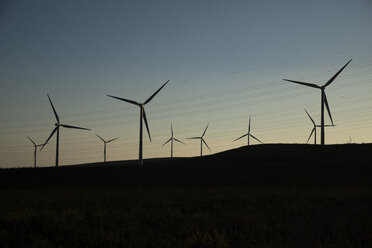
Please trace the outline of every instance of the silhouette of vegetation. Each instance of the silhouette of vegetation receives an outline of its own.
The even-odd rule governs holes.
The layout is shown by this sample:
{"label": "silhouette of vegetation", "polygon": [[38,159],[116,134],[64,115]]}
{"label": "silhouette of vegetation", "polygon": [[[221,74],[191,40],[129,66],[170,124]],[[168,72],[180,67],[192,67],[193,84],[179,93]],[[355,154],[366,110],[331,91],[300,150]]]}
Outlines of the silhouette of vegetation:
{"label": "silhouette of vegetation", "polygon": [[352,144],[325,146],[303,145],[256,145],[237,149],[210,156],[182,159],[159,159],[147,160],[144,166],[138,166],[136,160],[124,162],[120,161],[104,163],[54,168],[0,169],[0,247],[367,247],[372,241],[372,187],[371,144],[359,145]]}
{"label": "silhouette of vegetation", "polygon": [[213,230],[214,231],[201,233],[201,232],[198,228],[195,233],[190,236],[187,240],[186,247],[195,248],[207,248],[211,247],[216,248],[226,248],[230,247],[227,242],[225,236],[221,234],[215,229]]}

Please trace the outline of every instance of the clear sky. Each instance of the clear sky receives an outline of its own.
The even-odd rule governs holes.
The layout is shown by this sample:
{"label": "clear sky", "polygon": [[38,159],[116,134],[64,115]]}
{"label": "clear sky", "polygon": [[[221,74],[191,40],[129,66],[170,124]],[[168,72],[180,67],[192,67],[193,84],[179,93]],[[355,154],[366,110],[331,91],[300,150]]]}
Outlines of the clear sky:
{"label": "clear sky", "polygon": [[[121,137],[108,145],[108,160],[137,159],[138,155],[139,107],[107,97],[108,94],[143,102],[169,78],[170,83],[145,107],[153,140],[151,144],[144,132],[144,158],[169,156],[170,146],[160,147],[170,136],[170,124],[173,123],[175,136],[187,145],[175,144],[175,156],[195,156],[199,154],[200,145],[198,141],[185,138],[200,135],[210,122],[205,138],[212,150],[209,154],[245,145],[247,140],[231,141],[247,132],[248,115],[252,115],[252,134],[266,143],[305,143],[313,126],[304,111],[305,107],[316,121],[320,123],[320,91],[281,80],[286,78],[319,84],[323,84],[352,57],[352,62],[326,90],[332,114],[336,127],[326,129],[326,144],[372,142],[372,4],[371,0],[257,1],[202,1],[161,1],[58,1],[54,0],[16,1],[0,0],[0,167],[15,167],[32,166],[33,146],[25,136],[29,136],[38,143],[44,142],[54,127],[55,119],[46,94],[51,96],[62,123],[90,128],[91,132],[61,128],[60,137],[60,164],[88,163],[103,160],[103,144],[93,133],[97,133],[107,139]],[[55,149],[55,137],[38,155],[38,163],[41,167],[54,165]]]}

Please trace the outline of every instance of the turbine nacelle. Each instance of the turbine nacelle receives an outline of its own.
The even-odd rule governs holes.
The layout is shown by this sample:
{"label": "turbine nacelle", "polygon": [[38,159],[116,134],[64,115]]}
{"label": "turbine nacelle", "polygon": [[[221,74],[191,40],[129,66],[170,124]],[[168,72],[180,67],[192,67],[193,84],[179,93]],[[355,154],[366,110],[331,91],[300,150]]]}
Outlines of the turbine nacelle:
{"label": "turbine nacelle", "polygon": [[57,133],[56,148],[56,167],[58,167],[59,158],[58,153],[59,155],[59,127],[61,126],[65,128],[76,129],[86,130],[90,130],[90,129],[74,126],[62,124],[60,122],[59,117],[57,113],[51,100],[49,95],[47,95],[57,122],[55,123],[55,127],[46,141],[46,142],[42,145],[40,150],[42,150],[55,133]]}
{"label": "turbine nacelle", "polygon": [[139,163],[141,166],[143,162],[142,155],[142,143],[143,139],[142,132],[143,122],[145,122],[145,124],[150,141],[151,141],[151,137],[149,128],[147,120],[144,106],[152,100],[158,93],[169,81],[168,79],[160,88],[147,99],[144,103],[140,103],[133,100],[123,98],[110,95],[107,95],[107,96],[123,101],[136,105],[140,107],[140,128],[139,147]]}
{"label": "turbine nacelle", "polygon": [[[311,116],[305,108],[305,111],[313,125],[313,127],[308,138],[306,143],[308,143],[312,135],[314,135],[314,143],[316,146],[316,132],[317,128],[322,127],[322,125],[317,125]],[[331,126],[330,124],[325,124],[324,127],[333,127],[335,126],[332,122]]]}
{"label": "turbine nacelle", "polygon": [[248,141],[247,145],[249,146],[250,144],[249,139],[250,141],[250,137],[254,139],[262,144],[264,143],[257,138],[251,134],[251,116],[249,116],[248,128],[248,132],[245,134],[239,137],[232,141],[234,142],[242,138],[247,136],[247,141]]}
{"label": "turbine nacelle", "polygon": [[36,168],[36,162],[37,158],[36,160],[37,154],[37,148],[44,145],[45,144],[36,144],[31,138],[27,136],[27,137],[33,145],[34,147],[34,153],[33,157],[34,159],[34,168]]}
{"label": "turbine nacelle", "polygon": [[177,142],[185,145],[185,143],[175,138],[174,137],[173,131],[173,127],[171,123],[171,136],[162,146],[162,147],[166,145],[167,143],[171,142],[171,158],[173,158],[173,141],[176,141]]}
{"label": "turbine nacelle", "polygon": [[106,162],[106,145],[111,142],[117,140],[119,137],[108,140],[103,139],[103,138],[96,133],[95,135],[104,143],[104,162]]}
{"label": "turbine nacelle", "polygon": [[201,145],[201,151],[200,156],[202,156],[202,152],[203,144],[211,151],[210,147],[208,145],[204,139],[205,138],[203,138],[208,128],[209,124],[210,123],[208,123],[202,135],[203,136],[198,137],[194,137],[188,138],[186,139],[200,139]]}
{"label": "turbine nacelle", "polygon": [[334,125],[329,106],[327,98],[325,92],[325,88],[332,83],[335,79],[344,69],[352,60],[351,58],[341,69],[328,80],[325,84],[321,86],[311,83],[296,81],[295,80],[283,79],[283,80],[294,83],[314,88],[320,89],[321,91],[321,145],[325,145],[325,135],[324,126],[325,128],[324,121],[324,106],[327,110],[328,114],[331,121],[332,125]]}

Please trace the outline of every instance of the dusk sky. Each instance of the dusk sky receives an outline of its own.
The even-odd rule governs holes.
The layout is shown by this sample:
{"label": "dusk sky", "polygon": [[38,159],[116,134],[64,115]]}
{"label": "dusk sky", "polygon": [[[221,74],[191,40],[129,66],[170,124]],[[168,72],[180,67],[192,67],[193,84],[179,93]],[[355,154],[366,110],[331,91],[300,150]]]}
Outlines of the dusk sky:
{"label": "dusk sky", "polygon": [[[107,139],[121,137],[116,141],[107,145],[108,161],[138,159],[139,110],[136,106],[107,97],[108,94],[143,102],[166,81],[171,80],[145,108],[152,137],[151,143],[144,129],[144,158],[165,157],[170,155],[170,145],[161,146],[170,136],[170,125],[173,124],[175,136],[187,145],[175,144],[174,156],[198,156],[200,151],[200,141],[185,138],[201,135],[205,127],[209,123],[205,139],[212,150],[209,154],[246,145],[246,139],[232,141],[247,132],[248,118],[252,116],[252,134],[265,143],[305,143],[313,126],[303,109],[306,109],[320,125],[320,90],[282,81],[285,78],[323,85],[349,60],[354,59],[326,90],[327,96],[335,126],[326,130],[326,143],[331,144],[372,142],[372,0],[262,1],[91,1],[25,1],[0,1],[0,168],[33,166],[33,147],[26,136],[42,144],[54,128],[55,118],[47,97],[50,95],[62,123],[93,129],[86,131],[60,128],[60,165],[103,161],[103,143],[93,134],[97,134]],[[45,148],[38,152],[38,166],[53,166],[55,158],[55,136]],[[326,125],[331,122],[326,114]]]}

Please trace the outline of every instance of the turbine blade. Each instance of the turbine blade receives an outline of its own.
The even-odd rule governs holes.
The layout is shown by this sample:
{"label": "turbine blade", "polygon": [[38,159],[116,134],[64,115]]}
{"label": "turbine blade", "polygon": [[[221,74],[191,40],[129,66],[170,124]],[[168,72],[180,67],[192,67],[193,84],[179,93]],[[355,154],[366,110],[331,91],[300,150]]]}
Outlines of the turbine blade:
{"label": "turbine blade", "polygon": [[168,79],[156,92],[147,99],[144,103],[144,105],[150,102],[155,96],[156,95],[157,95],[160,90],[170,81]]}
{"label": "turbine blade", "polygon": [[174,140],[185,145],[185,143],[175,138],[174,139]]}
{"label": "turbine blade", "polygon": [[168,139],[162,146],[162,147],[166,145],[167,143],[171,141],[172,138]]}
{"label": "turbine blade", "polygon": [[107,95],[107,96],[120,100],[130,103],[135,105],[140,106],[140,104],[138,102],[131,100],[118,97],[110,95]]}
{"label": "turbine blade", "polygon": [[104,142],[106,142],[103,138],[96,133],[95,135],[99,138]]}
{"label": "turbine blade", "polygon": [[311,132],[308,138],[306,143],[308,143],[308,142],[310,139],[315,130],[315,127],[314,127]]}
{"label": "turbine blade", "polygon": [[90,132],[91,129],[79,127],[69,125],[61,124],[59,125],[66,128],[76,129],[87,130],[89,130]]}
{"label": "turbine blade", "polygon": [[[323,126],[326,127],[334,127],[338,125],[327,124]],[[321,125],[316,125],[316,127],[321,127]]]}
{"label": "turbine blade", "polygon": [[112,139],[106,142],[107,143],[109,143],[118,139],[119,137]]}
{"label": "turbine blade", "polygon": [[249,120],[248,133],[250,133],[251,120],[251,116],[249,116]]}
{"label": "turbine blade", "polygon": [[234,140],[232,141],[234,142],[248,135],[248,134],[249,133],[245,134]]}
{"label": "turbine blade", "polygon": [[57,130],[58,128],[59,127],[55,127],[50,135],[46,141],[43,145],[40,150],[42,150],[46,144],[47,144],[50,139],[54,134]]}
{"label": "turbine blade", "polygon": [[209,150],[211,151],[211,150],[203,138],[202,137],[202,142],[206,145]]}
{"label": "turbine blade", "polygon": [[204,136],[208,128],[209,124],[210,123],[208,123],[201,137],[205,137]]}
{"label": "turbine blade", "polygon": [[53,104],[49,96],[50,95],[47,95],[50,103],[51,105],[56,118],[58,124],[60,122],[59,118]]}
{"label": "turbine blade", "polygon": [[283,79],[283,80],[294,83],[303,85],[311,87],[320,89],[321,87],[315,84],[303,82],[291,80],[285,79]]}
{"label": "turbine blade", "polygon": [[171,137],[173,137],[173,128],[171,123]]}
{"label": "turbine blade", "polygon": [[36,144],[31,138],[27,136],[27,137],[36,147]]}
{"label": "turbine blade", "polygon": [[334,81],[334,80],[344,69],[352,60],[353,59],[350,59],[335,75],[323,86],[326,87]]}
{"label": "turbine blade", "polygon": [[332,125],[334,124],[333,121],[330,110],[327,99],[325,92],[324,93],[324,102],[326,106],[328,112]]}
{"label": "turbine blade", "polygon": [[252,135],[250,134],[249,134],[252,138],[256,140],[262,144],[264,143]]}
{"label": "turbine blade", "polygon": [[316,125],[314,121],[310,115],[305,108],[305,111],[310,119],[314,125]]}
{"label": "turbine blade", "polygon": [[190,138],[186,138],[189,139],[201,139],[201,137],[192,137]]}
{"label": "turbine blade", "polygon": [[146,116],[144,107],[142,110],[143,112],[143,117],[146,127],[150,141],[152,141],[151,138],[150,132]]}

